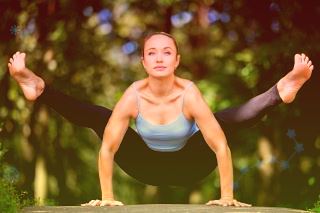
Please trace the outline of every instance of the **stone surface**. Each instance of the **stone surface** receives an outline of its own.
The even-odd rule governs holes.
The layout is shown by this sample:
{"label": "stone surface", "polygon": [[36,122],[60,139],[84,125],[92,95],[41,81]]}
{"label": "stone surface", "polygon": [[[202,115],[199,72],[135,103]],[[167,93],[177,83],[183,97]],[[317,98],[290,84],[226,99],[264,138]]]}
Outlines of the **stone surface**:
{"label": "stone surface", "polygon": [[222,213],[234,212],[267,213],[287,213],[308,212],[308,211],[292,209],[285,208],[269,207],[228,207],[212,206],[189,204],[148,204],[146,205],[130,205],[111,207],[92,207],[70,206],[55,206],[33,207],[27,207],[22,210],[23,213],[47,213],[51,212],[64,213],[83,213],[81,212],[92,213],[109,212],[113,213],[115,212],[126,213],[197,213],[205,213],[209,212]]}

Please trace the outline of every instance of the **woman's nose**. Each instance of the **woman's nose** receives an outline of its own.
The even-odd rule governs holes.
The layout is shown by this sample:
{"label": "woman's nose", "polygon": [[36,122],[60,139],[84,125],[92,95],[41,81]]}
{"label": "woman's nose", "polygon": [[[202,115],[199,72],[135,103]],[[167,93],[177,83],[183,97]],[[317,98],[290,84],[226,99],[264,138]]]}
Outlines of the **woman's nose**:
{"label": "woman's nose", "polygon": [[160,52],[158,55],[157,53],[156,61],[158,62],[162,62],[163,58],[162,60],[162,54]]}

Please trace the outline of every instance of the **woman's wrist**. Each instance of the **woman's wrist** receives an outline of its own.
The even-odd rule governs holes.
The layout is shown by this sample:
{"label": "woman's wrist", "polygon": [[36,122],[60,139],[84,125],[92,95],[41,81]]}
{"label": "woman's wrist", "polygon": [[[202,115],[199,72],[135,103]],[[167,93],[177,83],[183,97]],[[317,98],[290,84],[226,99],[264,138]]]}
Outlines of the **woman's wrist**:
{"label": "woman's wrist", "polygon": [[220,197],[222,198],[220,199],[233,199],[234,198],[233,195],[225,195]]}
{"label": "woman's wrist", "polygon": [[106,191],[106,193],[102,193],[102,200],[113,200],[114,198],[114,196],[112,192],[107,193]]}
{"label": "woman's wrist", "polygon": [[112,196],[102,196],[102,200],[114,200],[114,197]]}

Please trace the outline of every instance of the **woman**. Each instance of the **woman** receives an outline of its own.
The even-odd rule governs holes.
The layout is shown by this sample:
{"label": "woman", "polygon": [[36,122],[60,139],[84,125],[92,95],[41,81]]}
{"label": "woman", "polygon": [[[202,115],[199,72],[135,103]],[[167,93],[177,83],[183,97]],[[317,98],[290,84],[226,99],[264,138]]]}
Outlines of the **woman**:
{"label": "woman", "polygon": [[[44,83],[42,79],[35,75],[25,67],[25,54],[17,52],[10,60],[8,65],[10,73],[19,84],[28,100],[35,100],[44,102],[73,123],[91,128],[103,139],[98,162],[102,199],[91,201],[85,205],[101,206],[106,205],[124,205],[120,202],[113,199],[112,178],[113,161],[115,160],[119,166],[131,176],[145,183],[155,185],[187,185],[203,179],[218,165],[220,177],[221,199],[209,201],[207,205],[219,205],[250,206],[233,199],[233,176],[231,155],[222,127],[226,132],[235,127],[251,125],[261,118],[268,110],[282,102],[287,103],[292,102],[296,94],[303,84],[310,78],[313,66],[310,60],[303,54],[296,54],[294,68],[274,86],[266,92],[250,100],[237,108],[229,109],[213,114],[203,99],[198,89],[191,81],[177,77],[174,70],[179,66],[180,57],[175,39],[171,35],[161,32],[156,32],[145,38],[141,61],[148,75],[145,79],[133,83],[125,92],[113,110],[80,102],[53,89]],[[131,118],[136,120],[137,132],[128,127]],[[216,153],[216,161],[212,153]]]}

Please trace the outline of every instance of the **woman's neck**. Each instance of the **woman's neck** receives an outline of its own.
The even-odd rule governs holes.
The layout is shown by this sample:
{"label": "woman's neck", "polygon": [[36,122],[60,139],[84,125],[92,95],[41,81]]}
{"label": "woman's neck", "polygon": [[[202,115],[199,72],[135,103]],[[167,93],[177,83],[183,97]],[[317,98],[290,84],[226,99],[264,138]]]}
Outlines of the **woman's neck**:
{"label": "woman's neck", "polygon": [[154,95],[156,97],[165,97],[171,94],[172,91],[175,83],[175,75],[172,75],[165,78],[155,78],[151,76],[150,76],[147,78],[148,86],[149,89],[153,96]]}

